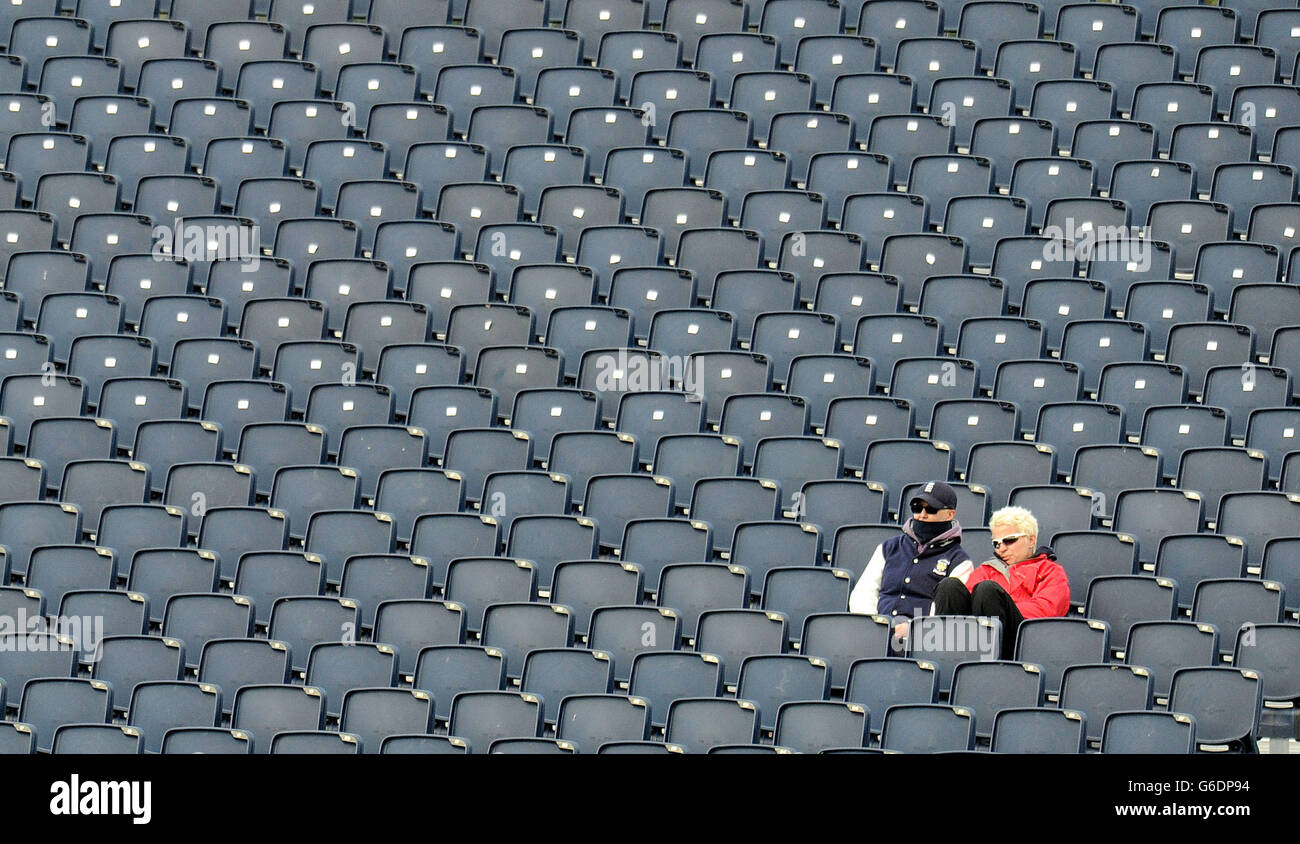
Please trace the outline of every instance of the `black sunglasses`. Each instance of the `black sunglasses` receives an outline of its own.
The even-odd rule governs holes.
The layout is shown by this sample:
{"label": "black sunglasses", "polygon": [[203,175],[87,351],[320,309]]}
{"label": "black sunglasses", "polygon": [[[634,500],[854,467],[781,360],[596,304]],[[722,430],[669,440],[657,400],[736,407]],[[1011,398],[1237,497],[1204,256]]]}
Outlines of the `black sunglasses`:
{"label": "black sunglasses", "polygon": [[927,503],[918,499],[911,502],[910,505],[911,512],[914,514],[919,514],[923,512],[932,515],[937,514],[946,508],[940,508],[936,509]]}
{"label": "black sunglasses", "polygon": [[1009,546],[1014,544],[1024,537],[1024,534],[1013,534],[1005,536],[1001,539],[991,539],[991,543],[994,549],[997,549],[1003,546]]}

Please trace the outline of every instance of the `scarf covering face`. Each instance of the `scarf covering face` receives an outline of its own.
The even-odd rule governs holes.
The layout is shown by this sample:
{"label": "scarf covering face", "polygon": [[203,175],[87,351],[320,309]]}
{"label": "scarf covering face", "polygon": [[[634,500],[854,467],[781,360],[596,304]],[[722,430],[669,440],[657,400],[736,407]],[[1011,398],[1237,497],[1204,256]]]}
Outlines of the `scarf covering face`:
{"label": "scarf covering face", "polygon": [[922,545],[927,545],[951,529],[953,525],[953,521],[929,522],[912,519],[910,526],[912,532]]}

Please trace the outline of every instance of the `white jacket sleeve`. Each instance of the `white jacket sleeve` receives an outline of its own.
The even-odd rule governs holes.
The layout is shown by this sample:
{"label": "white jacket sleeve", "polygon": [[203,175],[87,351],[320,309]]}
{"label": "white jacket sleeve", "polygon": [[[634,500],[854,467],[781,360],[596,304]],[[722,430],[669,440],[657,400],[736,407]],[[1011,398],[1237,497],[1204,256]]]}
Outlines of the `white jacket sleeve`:
{"label": "white jacket sleeve", "polygon": [[851,612],[862,614],[876,614],[878,599],[881,586],[885,561],[881,547],[878,545],[875,550],[858,582],[852,590],[849,601],[849,608]]}

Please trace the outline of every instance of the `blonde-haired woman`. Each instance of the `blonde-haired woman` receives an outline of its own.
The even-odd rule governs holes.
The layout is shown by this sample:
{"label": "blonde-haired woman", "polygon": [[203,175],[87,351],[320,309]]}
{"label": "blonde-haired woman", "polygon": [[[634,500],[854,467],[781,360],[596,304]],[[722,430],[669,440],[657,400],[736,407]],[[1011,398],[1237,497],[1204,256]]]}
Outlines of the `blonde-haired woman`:
{"label": "blonde-haired woman", "polygon": [[1038,522],[1026,508],[1011,506],[994,512],[989,521],[995,558],[984,561],[963,580],[950,578],[940,582],[935,592],[935,613],[942,615],[1000,616],[1003,624],[1002,659],[1013,659],[1018,626],[1026,618],[1059,617],[1068,612],[1070,592],[1066,573],[1049,547],[1038,547]]}

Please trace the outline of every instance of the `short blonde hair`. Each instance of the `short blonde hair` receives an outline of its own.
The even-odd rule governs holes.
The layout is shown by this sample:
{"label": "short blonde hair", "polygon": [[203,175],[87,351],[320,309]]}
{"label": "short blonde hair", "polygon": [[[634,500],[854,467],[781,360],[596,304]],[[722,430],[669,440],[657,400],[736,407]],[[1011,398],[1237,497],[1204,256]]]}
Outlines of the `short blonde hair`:
{"label": "short blonde hair", "polygon": [[1038,537],[1038,523],[1032,512],[1025,508],[1017,506],[1007,506],[996,511],[991,515],[988,525],[991,530],[996,525],[1010,525],[1025,534]]}

